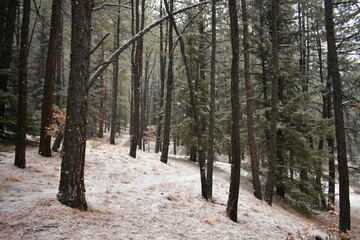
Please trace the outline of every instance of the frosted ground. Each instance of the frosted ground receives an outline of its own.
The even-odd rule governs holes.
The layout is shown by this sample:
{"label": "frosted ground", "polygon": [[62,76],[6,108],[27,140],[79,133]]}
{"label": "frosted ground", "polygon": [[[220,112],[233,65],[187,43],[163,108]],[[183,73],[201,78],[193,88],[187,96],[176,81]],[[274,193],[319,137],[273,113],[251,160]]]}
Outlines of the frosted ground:
{"label": "frosted ground", "polygon": [[[278,201],[271,208],[264,202],[256,199],[252,194],[250,182],[246,177],[246,173],[242,176],[238,217],[239,223],[230,222],[225,213],[229,182],[229,163],[215,163],[214,182],[214,201],[208,202],[201,197],[198,165],[183,159],[170,158],[168,165],[161,163],[158,154],[138,151],[138,158],[134,159],[128,156],[128,147],[124,146],[128,137],[124,133],[117,145],[109,145],[105,139],[90,139],[87,144],[87,149],[85,173],[86,193],[89,210],[85,213],[60,204],[56,199],[59,178],[61,159],[58,155],[48,158],[38,156],[36,147],[29,147],[27,151],[27,169],[18,169],[13,166],[14,152],[11,147],[0,152],[0,239],[132,239],[137,240],[152,239],[286,239],[289,233],[317,234],[325,236],[322,226],[336,220],[337,215],[327,218],[326,212],[321,215],[322,223],[315,219],[308,219],[289,209],[282,203]],[[352,198],[356,206],[360,207],[360,198],[358,194]]]}

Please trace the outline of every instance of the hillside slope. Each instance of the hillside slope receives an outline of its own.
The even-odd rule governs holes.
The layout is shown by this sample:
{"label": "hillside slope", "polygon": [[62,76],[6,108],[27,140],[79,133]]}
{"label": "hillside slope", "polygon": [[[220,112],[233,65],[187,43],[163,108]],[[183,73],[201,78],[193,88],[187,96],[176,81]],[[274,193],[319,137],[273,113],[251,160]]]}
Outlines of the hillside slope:
{"label": "hillside slope", "polygon": [[86,194],[89,209],[86,213],[61,205],[56,199],[61,159],[58,155],[48,158],[38,156],[36,148],[29,148],[27,152],[27,169],[18,169],[13,166],[14,151],[1,152],[0,171],[0,239],[160,239],[285,239],[289,231],[294,233],[299,232],[324,235],[318,226],[308,220],[277,205],[270,207],[264,202],[256,199],[250,190],[249,181],[243,177],[239,204],[238,223],[230,222],[225,213],[229,182],[229,164],[217,163],[214,175],[214,202],[207,202],[201,197],[198,165],[187,161],[171,158],[168,165],[161,163],[157,154],[138,151],[138,158],[134,159],[128,156],[128,147],[122,146],[126,135],[122,139],[118,139],[119,145],[109,145],[105,139],[90,139],[87,144],[86,166],[85,171]]}

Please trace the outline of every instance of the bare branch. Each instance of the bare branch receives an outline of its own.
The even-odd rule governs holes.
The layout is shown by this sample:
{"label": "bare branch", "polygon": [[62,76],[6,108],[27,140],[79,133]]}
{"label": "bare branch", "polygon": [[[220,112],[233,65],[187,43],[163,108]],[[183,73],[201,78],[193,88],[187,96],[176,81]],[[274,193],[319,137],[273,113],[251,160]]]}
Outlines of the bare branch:
{"label": "bare branch", "polygon": [[95,7],[91,10],[95,11],[100,10],[105,7],[112,7],[121,8],[132,9],[128,6],[124,5],[113,4],[109,3],[104,3],[99,6],[97,7]]}
{"label": "bare branch", "polygon": [[91,56],[98,48],[99,48],[102,43],[110,34],[111,33],[107,33],[100,41],[90,53]]}
{"label": "bare branch", "polygon": [[112,63],[113,62],[115,61],[113,60],[111,61],[107,61],[100,64],[95,67],[91,70],[89,71],[92,72],[93,72],[100,68],[100,67],[104,65],[108,65]]}
{"label": "bare branch", "polygon": [[[101,66],[90,78],[88,82],[87,90],[89,90],[94,83],[101,74],[109,65],[112,61],[116,60],[117,57],[128,47],[134,42],[136,41],[152,29],[161,23],[170,18],[170,17],[171,16],[167,15],[157,20],[148,26],[128,40],[121,46],[111,54],[111,55]],[[212,1],[207,0],[209,1],[200,2],[183,8],[175,11],[171,15],[175,15],[204,4],[208,4]]]}

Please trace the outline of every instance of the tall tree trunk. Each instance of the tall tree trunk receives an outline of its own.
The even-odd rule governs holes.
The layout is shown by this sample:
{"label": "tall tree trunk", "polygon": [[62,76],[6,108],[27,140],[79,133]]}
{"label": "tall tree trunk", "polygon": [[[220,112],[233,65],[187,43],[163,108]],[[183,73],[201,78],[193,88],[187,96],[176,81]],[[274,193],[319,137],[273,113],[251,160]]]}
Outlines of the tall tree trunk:
{"label": "tall tree trunk", "polygon": [[207,199],[212,199],[213,181],[213,173],[214,151],[214,146],[215,136],[214,132],[215,118],[215,110],[216,80],[216,22],[216,0],[212,0],[211,10],[212,14],[211,19],[211,65],[210,88],[210,101],[209,122],[208,141],[207,152],[208,156],[207,167]]}
{"label": "tall tree trunk", "polygon": [[149,83],[151,74],[150,65],[150,60],[152,53],[151,51],[150,53],[146,54],[145,71],[143,84],[142,89],[141,111],[141,122],[139,134],[139,143],[143,142],[142,143],[142,150],[145,151],[145,141],[143,140],[144,136],[144,132],[147,130],[147,126],[148,122],[147,120],[148,100],[150,99],[148,95],[149,95]]}
{"label": "tall tree trunk", "polygon": [[183,38],[177,27],[174,17],[171,13],[171,8],[169,8],[167,4],[165,4],[166,10],[170,17],[171,25],[173,25],[174,30],[177,35],[179,40],[181,53],[183,61],[185,68],[186,76],[190,94],[190,101],[191,109],[195,123],[195,132],[197,139],[198,150],[199,156],[199,160],[198,160],[200,171],[201,186],[202,196],[207,200],[207,190],[205,162],[206,157],[205,156],[206,151],[203,143],[202,136],[202,131],[201,127],[200,118],[197,106],[197,102],[195,94],[195,87],[193,86],[193,82],[191,78],[189,61],[186,54],[185,43]]}
{"label": "tall tree trunk", "polygon": [[[132,122],[132,126],[130,142],[130,151],[129,156],[136,158],[136,152],[138,144],[139,133],[140,123],[140,86],[142,73],[143,49],[143,38],[139,38],[136,42],[134,62],[134,66],[133,68],[134,72],[133,81],[134,86],[133,97],[133,105]],[[143,18],[145,9],[144,8],[145,0],[141,0],[141,5],[142,13],[140,17],[140,0],[136,0],[135,9],[135,16],[136,20],[135,25],[135,32],[136,34],[143,30],[144,22]]]}
{"label": "tall tree trunk", "polygon": [[[115,62],[114,60],[113,69],[113,74],[112,95],[111,116],[111,121],[110,140],[110,144],[115,144],[115,137],[117,125],[117,106],[118,88],[118,84],[119,78],[118,80],[119,72],[119,59],[117,56]],[[120,8],[118,8],[116,34],[114,40],[114,46],[115,50],[119,47],[120,35]],[[119,0],[119,5],[121,4],[121,0]]]}
{"label": "tall tree trunk", "polygon": [[[16,12],[19,2],[18,0],[7,0],[7,12],[5,16],[1,16],[7,20],[3,22],[4,26],[2,40],[1,38],[0,55],[0,70],[6,69],[10,69],[11,63],[12,49],[13,43],[16,24],[15,25],[16,19]],[[0,74],[0,91],[7,92],[8,90],[8,74]],[[0,118],[3,118],[5,115],[5,103],[1,101],[0,106]],[[4,123],[0,122],[0,133],[4,132],[5,128]],[[1,9],[5,9],[4,5]]]}
{"label": "tall tree trunk", "polygon": [[[166,87],[165,111],[164,120],[164,124],[163,139],[161,156],[160,161],[166,164],[168,160],[168,156],[170,141],[171,116],[172,108],[172,95],[174,86],[173,63],[173,28],[174,28],[173,24],[169,24],[168,31],[168,47],[169,51],[168,60],[168,69]],[[170,0],[169,5],[170,11],[173,11],[173,0]]]}
{"label": "tall tree trunk", "polygon": [[243,33],[243,41],[244,63],[244,68],[245,66],[244,75],[246,95],[246,99],[247,121],[248,139],[248,143],[251,161],[252,175],[254,194],[258,199],[262,199],[260,179],[259,176],[259,161],[258,161],[256,145],[255,140],[254,126],[253,113],[254,104],[252,87],[250,77],[250,50],[248,37],[249,33],[248,34],[249,23],[247,11],[247,5],[246,0],[242,0],[241,3],[242,7]]}
{"label": "tall tree trunk", "polygon": [[[105,116],[105,112],[106,108],[105,106],[106,96],[105,98],[106,89],[104,77],[104,74],[101,75],[100,84],[100,95],[99,114],[99,119],[98,132],[98,136],[99,138],[103,138],[104,136],[104,130]],[[104,59],[104,51],[102,48],[102,63]]]}
{"label": "tall tree trunk", "polygon": [[[322,177],[323,173],[322,168],[322,162],[320,158],[317,163],[316,172],[316,190],[320,193],[321,208],[324,209],[329,208],[323,195],[322,184]],[[319,62],[319,72],[321,84],[324,88],[324,77],[323,66],[322,49],[321,38],[319,30],[319,24],[317,24],[316,28],[317,40],[316,38],[317,44],[317,50]],[[330,96],[327,96],[326,89],[322,90],[323,109],[322,116],[325,120],[328,116],[327,98],[330,98]],[[332,195],[331,201],[327,201],[332,205],[334,202],[335,191],[334,193],[335,188],[334,184],[335,184],[334,177],[333,180],[329,174],[329,185],[328,183],[329,188],[328,195]],[[328,147],[330,155],[329,164],[334,155],[333,150],[334,149],[331,145],[332,141],[328,141]],[[318,149],[323,151],[324,145],[324,140],[322,137],[320,140]],[[330,110],[330,115],[331,113],[331,107]],[[328,171],[331,172],[336,172],[334,171]],[[330,191],[330,189],[333,190],[334,191]]]}
{"label": "tall tree trunk", "polygon": [[64,25],[62,9],[61,11],[60,9],[60,14],[59,18],[60,18],[59,22],[60,24],[59,29],[60,27],[60,32],[58,36],[59,40],[59,45],[57,54],[56,67],[56,72],[55,93],[55,104],[59,107],[63,107],[63,101],[61,91],[63,87],[64,79],[63,72],[64,74],[64,65],[63,61],[64,61],[63,40],[63,23]]}
{"label": "tall tree trunk", "polygon": [[[335,140],[333,135],[329,134],[326,138],[329,154],[330,156],[328,160],[328,170],[329,174],[328,181],[328,208],[330,209],[334,209],[335,205],[335,180],[336,176],[335,159]],[[326,84],[325,91],[323,94],[324,108],[324,118],[329,119],[333,119],[332,106],[333,105],[332,100],[332,82],[331,78],[328,77],[326,80]]]}
{"label": "tall tree trunk", "polygon": [[232,158],[231,173],[229,194],[226,212],[230,219],[235,222],[237,221],[237,215],[240,180],[241,149],[240,146],[240,114],[239,91],[239,58],[240,60],[239,51],[240,46],[239,31],[239,27],[237,9],[237,5],[236,0],[228,0],[229,8],[230,19],[231,39],[232,57],[231,70],[231,105],[232,109],[231,111],[232,115],[231,136],[231,160]]}
{"label": "tall tree trunk", "polygon": [[[315,187],[314,187],[318,194],[319,198],[318,202],[317,202],[319,209],[326,210],[327,208],[326,200],[323,193],[322,181],[323,175],[322,163],[321,158],[319,158],[316,163],[315,170]],[[320,151],[322,151],[324,147],[324,140],[322,137],[319,142],[318,149]]]}
{"label": "tall tree trunk", "polygon": [[271,112],[270,135],[270,142],[268,152],[268,168],[267,181],[266,183],[264,200],[271,206],[273,201],[273,191],[275,183],[276,165],[277,141],[277,126],[278,110],[277,106],[278,102],[278,76],[279,72],[278,41],[278,26],[279,4],[279,0],[271,0],[272,23],[271,30],[272,51],[273,73],[272,83],[271,106]]}
{"label": "tall tree trunk", "polygon": [[328,53],[327,55],[328,59],[328,78],[331,79],[333,86],[333,98],[334,110],[337,153],[339,180],[340,205],[339,218],[339,231],[346,232],[351,229],[350,209],[349,190],[348,163],[347,165],[346,144],[345,133],[342,98],[342,85],[340,76],[338,60],[336,48],[336,37],[335,32],[332,0],[325,0],[325,22]]}
{"label": "tall tree trunk", "polygon": [[[143,43],[143,38],[142,38],[138,41],[140,41],[140,46],[139,51],[141,51],[141,53],[139,53],[139,76],[140,80],[139,99],[140,104],[139,105],[139,119],[138,138],[138,142],[137,140],[138,148],[140,149],[142,148],[143,132],[143,126],[145,119],[146,113],[145,115],[146,107],[146,102],[143,102],[143,100],[146,101],[146,96],[144,100],[141,93],[141,86],[144,91],[144,89],[147,81],[146,76],[142,79],[143,65],[143,54],[144,50]],[[141,0],[141,14],[139,14],[140,22],[140,27],[139,31],[143,30],[144,26],[145,14],[145,0]]]}
{"label": "tall tree trunk", "polygon": [[23,5],[23,13],[21,29],[21,40],[19,56],[19,84],[18,103],[17,134],[17,138],[15,156],[15,166],[21,168],[25,168],[26,164],[26,139],[27,117],[27,93],[28,71],[28,43],[29,33],[30,11],[30,0],[24,0]]}
{"label": "tall tree trunk", "polygon": [[85,160],[86,136],[87,106],[87,85],[89,77],[90,56],[91,36],[91,13],[94,2],[90,0],[71,0],[72,12],[71,50],[70,67],[70,74],[67,103],[67,109],[64,142],[64,154],[62,160],[59,190],[57,197],[60,202],[70,207],[85,211],[87,207],[85,196],[84,174]]}
{"label": "tall tree trunk", "polygon": [[[164,104],[164,93],[165,85],[166,65],[166,46],[164,49],[164,40],[163,25],[161,22],[160,27],[160,40],[159,38],[160,44],[160,81],[159,112],[157,124],[156,139],[155,148],[155,152],[158,153],[161,149],[161,143],[162,123],[163,115],[162,111]],[[162,1],[160,1],[160,18],[162,18],[163,12]]]}
{"label": "tall tree trunk", "polygon": [[[39,50],[36,54],[36,61],[37,59],[36,68],[36,80],[33,88],[34,88],[32,92],[32,96],[34,100],[35,110],[42,111],[42,104],[44,93],[43,94],[45,81],[46,63],[44,66],[44,61],[47,57],[47,52],[49,44],[49,34],[47,28],[47,22],[45,19],[45,8],[38,8],[42,11],[39,10],[40,25],[40,29],[38,34],[37,39],[39,43]],[[30,35],[30,43],[33,35]],[[35,27],[36,21],[34,23],[33,30]]]}
{"label": "tall tree trunk", "polygon": [[42,105],[41,124],[40,137],[39,154],[45,157],[51,157],[51,135],[48,134],[48,130],[52,123],[53,101],[55,81],[56,75],[57,57],[61,44],[59,36],[61,33],[61,22],[62,0],[53,0],[52,7],[51,25],[50,34],[49,45],[47,57],[46,67],[45,74],[45,82],[43,96],[44,96]]}

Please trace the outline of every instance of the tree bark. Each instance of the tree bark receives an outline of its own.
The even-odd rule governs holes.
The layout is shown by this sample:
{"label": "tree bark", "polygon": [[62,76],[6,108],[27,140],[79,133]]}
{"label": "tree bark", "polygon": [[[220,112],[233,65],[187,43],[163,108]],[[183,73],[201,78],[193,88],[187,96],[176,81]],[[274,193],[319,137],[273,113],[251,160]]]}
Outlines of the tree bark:
{"label": "tree bark", "polygon": [[[113,74],[112,95],[111,116],[110,142],[110,144],[115,144],[115,137],[117,125],[117,106],[118,88],[118,84],[119,78],[118,80],[119,72],[119,57],[117,56],[113,64]],[[120,35],[120,8],[118,8],[117,20],[116,24],[116,32],[114,40],[114,46],[115,50],[119,47]],[[119,6],[121,2],[120,0],[119,0]]]}
{"label": "tree bark", "polygon": [[[139,137],[140,119],[140,88],[142,72],[143,58],[143,39],[141,36],[136,42],[134,62],[133,71],[133,82],[134,86],[133,93],[133,106],[132,119],[132,123],[131,128],[132,126],[130,141],[130,151],[129,156],[136,158],[136,152],[138,144]],[[143,30],[144,22],[144,13],[141,14],[142,17],[140,17],[140,0],[136,0],[135,13],[136,17],[135,28],[135,33],[137,34]],[[144,1],[146,0],[141,0],[141,6],[142,12],[144,12]]]}
{"label": "tree bark", "polygon": [[91,37],[91,13],[94,2],[90,0],[71,0],[72,12],[71,53],[70,64],[71,66],[68,93],[64,143],[64,154],[62,159],[59,191],[57,195],[58,200],[63,204],[83,211],[87,210],[87,205],[85,197],[84,172],[85,162],[86,134],[87,110],[87,82],[89,78],[90,55]]}
{"label": "tree bark", "polygon": [[51,157],[51,135],[48,134],[48,130],[52,123],[52,112],[55,81],[56,76],[57,56],[59,53],[59,49],[61,46],[59,35],[61,34],[61,22],[62,0],[53,0],[52,6],[52,10],[51,23],[49,45],[46,64],[45,77],[45,82],[43,94],[44,98],[43,97],[41,120],[40,141],[39,150],[39,154],[45,157]]}
{"label": "tree bark", "polygon": [[59,25],[60,31],[58,36],[60,44],[59,45],[57,54],[56,67],[56,72],[55,93],[55,104],[59,107],[63,107],[63,98],[61,93],[62,87],[63,89],[64,77],[64,57],[63,42],[64,36],[63,31],[63,27],[64,23],[62,10],[60,10],[60,14],[59,18],[60,18],[59,22],[60,26]]}
{"label": "tree bark", "polygon": [[278,26],[279,4],[279,0],[271,0],[272,22],[271,31],[272,51],[273,73],[272,83],[271,104],[271,112],[270,135],[270,142],[268,152],[268,169],[264,200],[271,206],[273,201],[273,191],[275,183],[276,165],[277,141],[277,126],[278,110],[277,106],[278,102],[278,76],[279,72],[278,41]]}
{"label": "tree bark", "polygon": [[[141,45],[140,47],[141,51],[140,55],[139,70],[140,74],[139,75],[140,80],[139,97],[140,104],[139,109],[139,121],[138,136],[137,145],[138,143],[138,148],[141,149],[143,144],[142,145],[143,138],[144,124],[146,116],[146,96],[147,92],[146,88],[147,82],[147,75],[143,76],[142,78],[143,66],[143,54],[144,56],[143,38],[139,39]],[[144,27],[145,13],[145,0],[141,0],[141,15],[139,12],[140,24],[140,29],[141,31]]]}
{"label": "tree bark", "polygon": [[208,150],[207,155],[208,153],[208,159],[206,167],[207,167],[207,199],[212,199],[213,181],[213,173],[214,151],[214,146],[215,136],[214,132],[215,118],[215,110],[216,80],[216,33],[217,35],[216,28],[216,0],[212,0],[211,10],[212,14],[211,19],[211,61],[210,92],[210,102],[209,121],[208,140],[208,144],[207,148]]}
{"label": "tree bark", "polygon": [[[177,27],[174,17],[171,13],[172,9],[165,4],[166,10],[170,17],[170,21],[173,26],[174,30],[177,34],[180,45],[180,49],[182,57],[183,62],[185,67],[186,76],[190,94],[190,103],[193,116],[195,123],[195,132],[197,139],[199,158],[198,160],[200,171],[201,186],[202,196],[207,200],[207,188],[206,177],[205,160],[206,158],[205,153],[206,153],[202,138],[202,131],[201,127],[200,118],[197,106],[197,102],[195,94],[195,89],[193,85],[193,82],[191,78],[189,61],[186,54],[185,43],[183,38]],[[173,49],[170,46],[169,49]]]}
{"label": "tree bark", "polygon": [[[159,112],[157,124],[156,139],[155,148],[155,152],[158,153],[161,149],[161,143],[162,123],[163,115],[162,111],[164,104],[164,93],[165,85],[166,65],[166,46],[164,49],[164,40],[163,25],[161,22],[160,27],[160,40],[159,38],[160,44],[160,86],[159,107]],[[162,18],[163,10],[162,5],[162,1],[160,1],[160,19]]]}
{"label": "tree bark", "polygon": [[241,3],[242,12],[243,28],[243,41],[244,63],[244,68],[245,66],[244,75],[246,95],[246,100],[247,120],[248,142],[249,149],[251,161],[252,175],[253,186],[254,190],[254,194],[258,199],[262,199],[261,187],[259,175],[259,161],[257,155],[257,151],[255,139],[254,124],[253,116],[254,112],[254,104],[252,87],[250,77],[250,50],[248,37],[249,33],[249,23],[247,9],[247,4],[246,0],[242,0]]}
{"label": "tree bark", "polygon": [[30,0],[24,0],[23,5],[23,13],[21,29],[21,37],[19,57],[19,86],[18,101],[17,134],[17,138],[15,154],[15,166],[22,168],[26,168],[26,139],[27,117],[27,94],[28,72],[28,50],[29,46],[28,43],[29,33],[30,11]]}
{"label": "tree bark", "polygon": [[241,162],[240,139],[240,114],[239,91],[239,62],[240,58],[239,53],[240,44],[239,33],[239,27],[237,9],[237,5],[236,0],[228,0],[229,7],[231,36],[232,61],[231,64],[231,111],[232,115],[231,134],[231,160],[232,158],[231,170],[230,185],[229,194],[226,212],[229,217],[232,221],[237,222],[237,216],[238,202],[240,182],[240,166]]}
{"label": "tree bark", "polygon": [[333,11],[333,4],[332,0],[325,0],[325,21],[327,44],[328,52],[327,56],[328,66],[328,77],[331,81],[333,85],[333,99],[335,123],[335,134],[336,138],[339,181],[340,204],[339,219],[339,231],[346,232],[351,229],[350,209],[349,188],[349,183],[348,168],[346,150],[346,145],[344,121],[342,98],[342,86],[336,48],[336,40]]}
{"label": "tree bark", "polygon": [[57,152],[59,152],[61,143],[63,139],[63,130],[59,130],[56,134],[54,142],[53,141],[52,151]]}
{"label": "tree bark", "polygon": [[[173,24],[169,24],[168,37],[168,47],[169,51],[168,62],[168,70],[166,86],[165,112],[164,120],[164,124],[163,139],[161,156],[160,161],[166,164],[168,160],[168,156],[170,141],[171,116],[172,108],[172,94],[174,86],[173,63],[173,30],[174,26]],[[173,12],[173,2],[174,1],[170,0],[169,7],[171,12],[172,10]]]}

